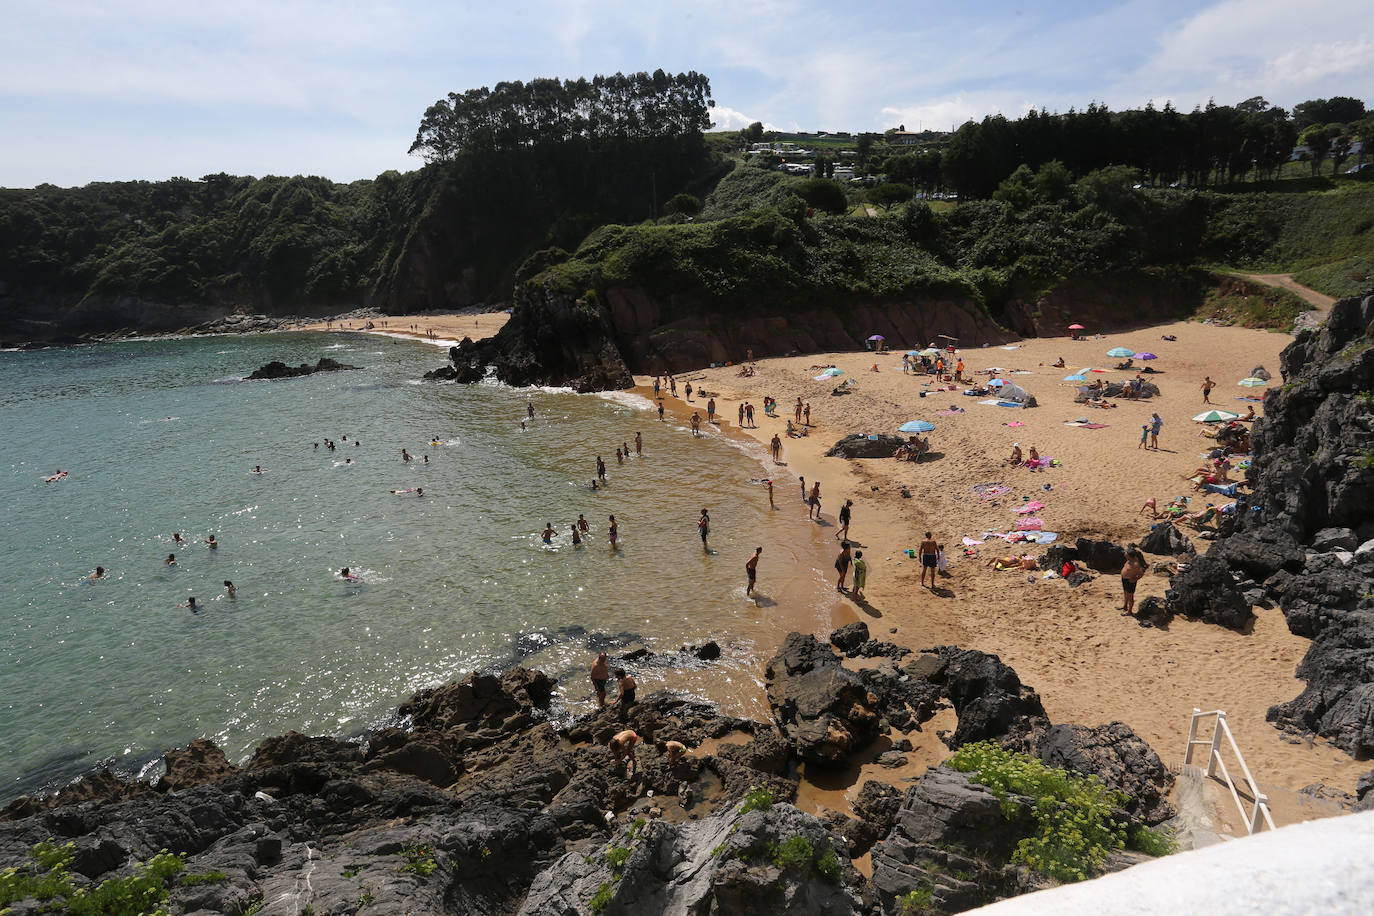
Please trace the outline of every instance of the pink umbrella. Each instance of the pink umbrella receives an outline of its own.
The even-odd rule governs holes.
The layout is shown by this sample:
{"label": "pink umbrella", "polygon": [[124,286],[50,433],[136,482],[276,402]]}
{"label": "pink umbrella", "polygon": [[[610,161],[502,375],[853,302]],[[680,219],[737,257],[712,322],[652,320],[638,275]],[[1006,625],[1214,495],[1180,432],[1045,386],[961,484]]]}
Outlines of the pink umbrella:
{"label": "pink umbrella", "polygon": [[1078,324],[1072,324],[1067,327],[1071,330],[1082,330],[1086,328],[1082,325]]}

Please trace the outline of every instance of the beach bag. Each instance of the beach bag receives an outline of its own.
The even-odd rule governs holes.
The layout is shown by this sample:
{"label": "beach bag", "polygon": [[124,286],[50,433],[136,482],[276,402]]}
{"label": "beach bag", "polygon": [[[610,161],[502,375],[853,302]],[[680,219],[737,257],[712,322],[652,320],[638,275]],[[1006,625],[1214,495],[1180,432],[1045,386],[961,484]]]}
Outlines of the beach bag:
{"label": "beach bag", "polygon": [[1066,560],[1061,567],[1060,573],[1063,578],[1067,579],[1078,571],[1074,563]]}

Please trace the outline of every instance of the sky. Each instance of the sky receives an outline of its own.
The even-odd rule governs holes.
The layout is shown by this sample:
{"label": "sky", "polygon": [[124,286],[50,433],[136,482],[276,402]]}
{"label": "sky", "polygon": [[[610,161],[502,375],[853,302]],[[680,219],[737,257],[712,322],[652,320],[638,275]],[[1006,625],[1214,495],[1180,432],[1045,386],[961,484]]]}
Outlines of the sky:
{"label": "sky", "polygon": [[347,181],[423,165],[407,152],[425,108],[448,93],[510,80],[644,70],[699,71],[711,79],[717,129],[735,129],[756,121],[782,131],[941,129],[997,112],[1016,118],[1031,107],[1063,112],[1096,101],[1116,110],[1169,101],[1185,112],[1210,99],[1228,105],[1258,95],[1287,108],[1306,99],[1348,94],[1374,106],[1374,18],[1367,0],[1222,0],[1215,2],[1160,0],[952,3],[947,0],[684,0],[556,0],[361,2],[353,0],[55,0],[0,0],[0,187],[230,174],[309,174]]}

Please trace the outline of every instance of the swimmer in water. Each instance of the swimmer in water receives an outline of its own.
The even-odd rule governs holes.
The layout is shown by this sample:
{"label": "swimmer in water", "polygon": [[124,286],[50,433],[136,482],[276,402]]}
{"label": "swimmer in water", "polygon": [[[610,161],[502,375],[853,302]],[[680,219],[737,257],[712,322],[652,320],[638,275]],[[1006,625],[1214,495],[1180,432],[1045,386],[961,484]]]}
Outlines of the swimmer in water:
{"label": "swimmer in water", "polygon": [[580,546],[582,542],[579,530],[577,524],[571,524],[570,528],[572,535],[572,542],[573,546]]}
{"label": "swimmer in water", "polygon": [[340,576],[345,582],[354,583],[360,581],[360,577],[354,574],[352,574],[349,567],[343,567],[340,572]]}
{"label": "swimmer in water", "polygon": [[424,492],[422,487],[416,487],[416,497],[424,497]]}
{"label": "swimmer in water", "polygon": [[223,583],[226,589],[227,595],[230,599],[236,597],[236,588],[230,580],[224,580]]}
{"label": "swimmer in water", "polygon": [[169,553],[164,561],[165,565],[170,566],[168,567],[177,565],[177,561],[174,553]]}
{"label": "swimmer in water", "polygon": [[182,536],[179,532],[175,532],[172,537],[174,542],[179,545],[183,544],[184,540]]}
{"label": "swimmer in water", "polygon": [[584,515],[580,513],[577,520],[577,526],[582,533],[587,533],[589,530],[589,524]]}
{"label": "swimmer in water", "polygon": [[412,459],[412,457],[404,447],[401,452],[403,462],[410,462]]}
{"label": "swimmer in water", "polygon": [[255,465],[252,471],[253,474],[262,475],[264,472],[260,465]]}
{"label": "swimmer in water", "polygon": [[215,535],[211,534],[205,541],[208,548],[213,550],[218,548],[219,545],[216,539]]}
{"label": "swimmer in water", "polygon": [[97,566],[96,570],[88,577],[90,581],[95,581],[101,579],[104,575],[105,571],[103,566]]}
{"label": "swimmer in water", "polygon": [[590,489],[594,491],[600,490],[596,478],[591,481]]}
{"label": "swimmer in water", "polygon": [[546,523],[546,527],[543,531],[541,536],[544,544],[551,544],[553,539],[557,534],[551,523]]}
{"label": "swimmer in water", "polygon": [[187,603],[180,606],[191,609],[193,613],[198,613],[200,609],[200,606],[194,596],[189,596]]}

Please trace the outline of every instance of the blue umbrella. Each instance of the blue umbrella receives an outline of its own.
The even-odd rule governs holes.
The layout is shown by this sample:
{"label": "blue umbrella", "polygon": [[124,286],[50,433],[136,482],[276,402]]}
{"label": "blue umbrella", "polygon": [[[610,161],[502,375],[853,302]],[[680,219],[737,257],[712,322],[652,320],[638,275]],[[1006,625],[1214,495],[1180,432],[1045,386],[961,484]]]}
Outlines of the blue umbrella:
{"label": "blue umbrella", "polygon": [[995,378],[986,383],[991,387],[1000,387],[1012,384],[1012,383],[1004,379],[999,378]]}
{"label": "blue umbrella", "polygon": [[1062,380],[1067,381],[1086,381],[1086,377],[1080,374],[1075,374],[1067,376]]}
{"label": "blue umbrella", "polygon": [[919,420],[913,420],[899,427],[898,431],[904,433],[922,433],[931,431],[935,429],[934,424],[927,421]]}

